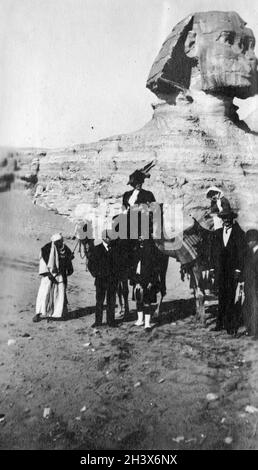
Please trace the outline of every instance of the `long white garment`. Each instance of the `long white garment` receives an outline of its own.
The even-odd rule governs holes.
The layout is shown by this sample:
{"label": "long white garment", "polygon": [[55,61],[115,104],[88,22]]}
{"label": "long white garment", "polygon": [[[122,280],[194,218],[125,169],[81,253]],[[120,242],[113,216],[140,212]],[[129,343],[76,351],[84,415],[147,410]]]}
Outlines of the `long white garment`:
{"label": "long white garment", "polygon": [[[46,317],[61,318],[67,311],[66,289],[62,275],[60,274],[54,276],[58,284],[52,282],[47,276],[42,277],[40,285],[37,296],[36,305],[36,314],[40,314],[42,317]],[[48,272],[48,269],[42,257],[40,259],[39,274],[44,274]]]}

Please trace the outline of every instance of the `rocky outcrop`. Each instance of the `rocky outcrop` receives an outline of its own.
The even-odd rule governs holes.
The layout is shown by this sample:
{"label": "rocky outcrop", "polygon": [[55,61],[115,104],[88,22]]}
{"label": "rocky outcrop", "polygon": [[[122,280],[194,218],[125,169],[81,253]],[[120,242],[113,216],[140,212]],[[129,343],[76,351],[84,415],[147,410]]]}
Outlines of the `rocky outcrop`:
{"label": "rocky outcrop", "polygon": [[[153,118],[140,130],[131,134],[114,136],[95,143],[78,146],[74,148],[48,152],[43,156],[38,157],[39,170],[37,174],[38,181],[34,193],[35,202],[50,209],[55,209],[61,214],[74,218],[76,207],[86,203],[99,204],[105,201],[112,205],[122,200],[122,195],[127,189],[128,175],[151,160],[156,160],[156,165],[152,170],[150,179],[146,181],[145,187],[152,190],[160,202],[173,202],[180,200],[184,205],[185,212],[199,218],[209,209],[209,202],[205,197],[205,192],[208,187],[215,184],[220,187],[231,201],[234,207],[239,210],[240,222],[246,227],[253,224],[258,225],[258,218],[256,209],[258,202],[257,173],[258,169],[257,154],[258,137],[238,127],[221,111],[225,109],[222,98],[212,104],[204,93],[201,113],[195,102],[191,103],[182,95],[177,96],[176,105],[170,105],[165,102],[160,102],[153,105]],[[26,161],[25,166],[29,168],[35,158],[31,154],[31,162]]]}
{"label": "rocky outcrop", "polygon": [[0,154],[0,192],[12,189],[25,189],[34,188],[38,181],[37,174],[39,170],[39,156],[46,155],[46,153],[39,152],[34,149],[30,151],[17,151],[17,149],[1,149]]}
{"label": "rocky outcrop", "polygon": [[[151,177],[144,186],[153,191],[158,201],[173,204],[176,200],[184,205],[184,214],[190,214],[198,219],[202,218],[209,209],[209,202],[205,196],[206,189],[213,184],[222,189],[234,208],[239,211],[239,222],[246,229],[258,225],[258,189],[257,180],[258,166],[257,155],[258,137],[238,118],[237,108],[233,103],[234,96],[246,97],[255,93],[257,88],[257,63],[254,54],[253,32],[245,27],[244,21],[235,13],[210,12],[193,15],[177,25],[163,45],[160,54],[152,66],[147,85],[157,95],[158,100],[153,106],[153,117],[141,130],[128,134],[115,136],[92,143],[61,150],[31,153],[19,155],[20,171],[31,173],[36,158],[34,170],[37,180],[33,192],[34,202],[74,219],[88,215],[84,210],[84,203],[100,209],[103,202],[108,202],[111,207],[121,203],[123,194],[127,189],[128,175],[152,160],[157,163],[151,172]],[[237,39],[241,40],[244,47],[237,49]],[[187,77],[187,81],[182,81],[182,76]]]}

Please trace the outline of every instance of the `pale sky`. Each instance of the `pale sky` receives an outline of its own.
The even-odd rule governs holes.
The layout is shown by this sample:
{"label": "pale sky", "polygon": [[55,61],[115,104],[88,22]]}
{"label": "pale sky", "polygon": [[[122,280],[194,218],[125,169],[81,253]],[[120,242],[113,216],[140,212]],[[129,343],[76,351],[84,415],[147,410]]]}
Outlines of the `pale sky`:
{"label": "pale sky", "polygon": [[[237,11],[253,31],[258,41],[258,4],[252,0],[188,0],[184,2],[177,0],[0,0],[0,105],[1,109],[0,132],[0,145],[50,147],[59,147],[90,142],[115,134],[134,131],[143,126],[152,116],[151,103],[157,99],[145,86],[147,77],[153,61],[166,37],[177,22],[189,14],[197,11],[220,10],[224,11],[231,10]],[[242,109],[243,116],[252,111],[258,102],[256,98],[247,101]]]}

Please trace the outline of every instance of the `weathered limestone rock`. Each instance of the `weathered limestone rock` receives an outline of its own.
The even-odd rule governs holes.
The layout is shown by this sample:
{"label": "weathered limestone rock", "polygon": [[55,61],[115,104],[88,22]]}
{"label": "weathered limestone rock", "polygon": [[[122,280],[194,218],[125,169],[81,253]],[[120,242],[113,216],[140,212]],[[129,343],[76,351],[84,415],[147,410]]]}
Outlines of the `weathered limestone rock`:
{"label": "weathered limestone rock", "polygon": [[246,98],[255,94],[257,89],[257,79],[256,58],[254,53],[255,39],[252,31],[244,25],[247,25],[236,12],[229,12],[213,11],[197,13],[191,15],[175,26],[163,45],[151,69],[147,83],[148,87],[159,97],[163,94],[170,95],[171,87],[170,80],[177,86],[192,90],[202,90],[215,93],[242,98]]}
{"label": "weathered limestone rock", "polygon": [[[143,128],[130,134],[114,136],[92,144],[81,145],[68,149],[37,153],[38,163],[36,192],[34,192],[35,202],[75,219],[83,215],[85,202],[100,207],[104,200],[113,206],[122,201],[122,195],[127,189],[128,175],[153,159],[157,162],[151,173],[151,177],[143,187],[152,190],[159,202],[173,203],[177,200],[183,202],[185,214],[201,218],[209,208],[209,202],[205,197],[206,190],[211,184],[221,187],[235,209],[239,210],[239,221],[243,228],[258,227],[258,163],[257,159],[258,137],[250,131],[247,125],[239,120],[233,101],[234,97],[249,97],[257,92],[257,60],[254,54],[254,36],[236,12],[210,12],[191,15],[176,26],[166,41],[153,65],[146,85],[157,95],[158,100],[153,106],[153,117]],[[20,167],[30,168],[35,154],[19,158]]]}

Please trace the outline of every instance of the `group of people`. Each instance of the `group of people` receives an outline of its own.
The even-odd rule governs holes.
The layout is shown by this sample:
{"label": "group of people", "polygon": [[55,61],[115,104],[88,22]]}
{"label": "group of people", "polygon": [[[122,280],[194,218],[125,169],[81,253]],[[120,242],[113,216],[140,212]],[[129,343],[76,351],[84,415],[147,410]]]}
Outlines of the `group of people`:
{"label": "group of people", "polygon": [[[225,329],[228,334],[236,335],[240,326],[244,324],[249,335],[258,336],[258,230],[249,230],[246,234],[236,221],[237,216],[219,188],[212,186],[205,195],[211,200],[210,214],[213,218],[214,228],[209,259],[209,274],[218,296],[218,312],[215,330]],[[147,330],[151,330],[151,306],[157,302],[157,295],[161,290],[164,297],[166,291],[160,275],[159,265],[160,254],[152,237],[145,238],[141,232],[137,240],[112,240],[107,230],[103,230],[101,243],[93,247],[88,258],[88,269],[95,279],[96,297],[96,306],[94,327],[100,327],[103,323],[103,315],[104,303],[106,298],[106,319],[108,327],[116,327],[115,315],[116,299],[119,283],[124,280],[125,311],[124,320],[130,320],[128,301],[128,279],[133,288],[133,299],[136,303],[137,315],[136,326],[144,326]],[[61,234],[55,234],[49,243],[41,249],[39,274],[42,278],[36,302],[36,314],[32,320],[36,322],[44,317],[51,318],[64,318],[67,313],[67,299],[66,295],[67,277],[73,273],[72,259],[74,253],[65,245]],[[136,205],[149,204],[156,201],[153,193],[142,188],[143,182],[149,176],[150,164],[140,170],[136,170],[131,176],[128,183],[134,188],[123,195],[123,207],[128,211]]]}
{"label": "group of people", "polygon": [[[137,317],[136,326],[144,325],[147,331],[151,328],[150,322],[151,318],[149,311],[144,309],[157,301],[157,293],[161,290],[165,296],[164,287],[158,270],[160,254],[152,238],[146,238],[140,232],[137,240],[128,240],[112,239],[107,228],[102,233],[102,241],[88,253],[88,270],[95,279],[96,298],[95,321],[92,327],[100,327],[103,323],[103,315],[104,303],[106,298],[106,321],[108,326],[116,327],[115,315],[116,299],[119,282],[124,281],[125,312],[124,317],[125,322],[131,318],[127,298],[129,293],[128,286],[128,279],[133,288],[133,298],[136,302],[137,310]],[[37,322],[45,317],[56,319],[65,317],[67,310],[66,288],[67,284],[67,276],[71,275],[73,271],[72,264],[73,254],[64,243],[62,234],[55,234],[49,243],[41,249],[40,258],[40,269],[39,273],[42,277],[36,304],[36,314],[32,321]],[[127,210],[136,205],[149,204],[156,201],[153,193],[142,188],[144,180],[150,176],[149,171],[153,164],[149,164],[131,174],[128,183],[134,188],[130,191],[124,193],[123,200],[123,207]]]}
{"label": "group of people", "polygon": [[218,295],[218,312],[215,330],[218,331],[224,329],[231,335],[236,335],[240,326],[245,326],[247,334],[258,337],[258,254],[256,254],[258,249],[258,231],[253,229],[245,233],[236,221],[237,215],[232,209],[229,202],[224,196],[221,190],[216,187],[211,187],[207,192],[207,196],[211,201],[211,214],[213,217],[215,230],[212,239],[210,262],[210,276],[214,281]]}

